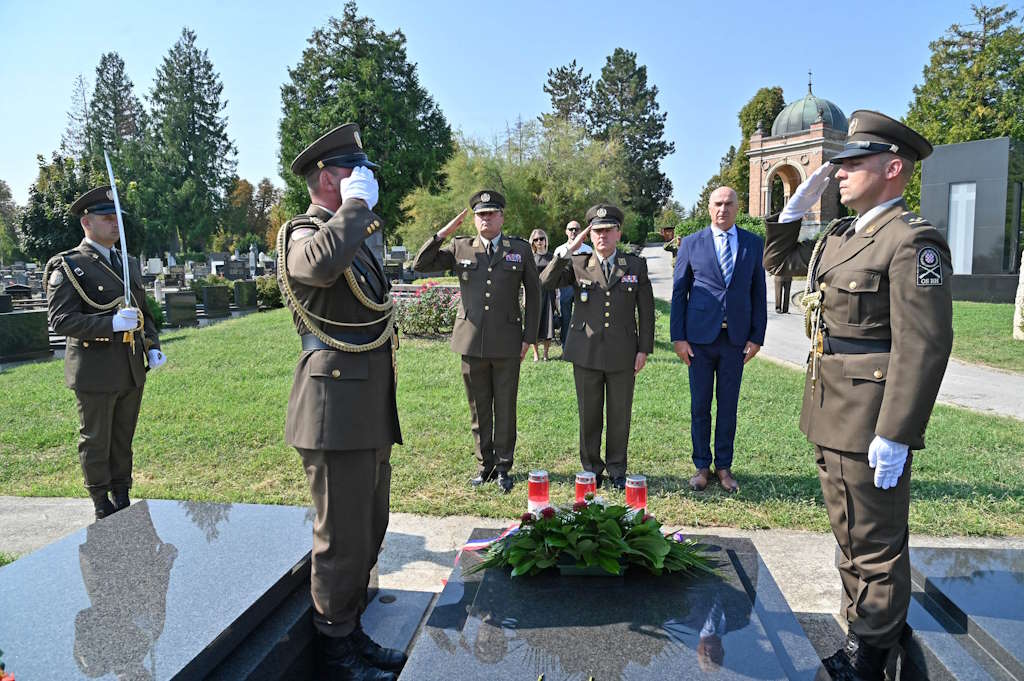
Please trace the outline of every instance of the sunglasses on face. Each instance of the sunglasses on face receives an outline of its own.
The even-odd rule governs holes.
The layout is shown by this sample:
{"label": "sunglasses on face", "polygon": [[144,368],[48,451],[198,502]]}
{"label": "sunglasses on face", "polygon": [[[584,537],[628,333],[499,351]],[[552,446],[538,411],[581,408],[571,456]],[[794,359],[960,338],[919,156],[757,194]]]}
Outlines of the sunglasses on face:
{"label": "sunglasses on face", "polygon": [[542,237],[537,237],[539,238],[534,238],[532,241],[536,243],[537,242],[546,242],[546,239]]}

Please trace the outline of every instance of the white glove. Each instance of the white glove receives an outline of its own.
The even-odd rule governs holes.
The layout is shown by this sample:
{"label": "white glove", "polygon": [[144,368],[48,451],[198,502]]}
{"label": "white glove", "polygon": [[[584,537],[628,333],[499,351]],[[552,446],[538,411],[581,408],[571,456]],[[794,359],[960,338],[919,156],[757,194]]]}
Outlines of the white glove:
{"label": "white glove", "polygon": [[116,333],[124,331],[131,331],[136,329],[138,325],[139,311],[135,308],[123,308],[116,313],[112,319],[112,331]]}
{"label": "white glove", "polygon": [[167,357],[158,349],[150,349],[147,353],[150,369],[157,369],[167,362]]}
{"label": "white glove", "polygon": [[830,180],[835,167],[834,165],[826,162],[798,186],[780,214],[779,222],[791,222],[802,218],[811,207],[817,202],[824,192]]}
{"label": "white glove", "polygon": [[351,198],[362,199],[367,205],[371,211],[378,201],[379,187],[372,171],[368,168],[361,166],[356,166],[348,177],[344,178],[340,181],[340,191],[343,202]]}
{"label": "white glove", "polygon": [[870,466],[875,469],[874,482],[875,486],[882,489],[887,489],[895,487],[904,469],[909,449],[908,445],[895,442],[880,436],[876,435],[869,447],[868,454],[868,461]]}

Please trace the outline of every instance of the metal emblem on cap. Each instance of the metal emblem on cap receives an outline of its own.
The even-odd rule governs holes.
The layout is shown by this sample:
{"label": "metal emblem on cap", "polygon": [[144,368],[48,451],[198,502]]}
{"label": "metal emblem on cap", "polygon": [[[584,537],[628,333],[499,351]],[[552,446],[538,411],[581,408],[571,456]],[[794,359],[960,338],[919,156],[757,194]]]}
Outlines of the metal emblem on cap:
{"label": "metal emblem on cap", "polygon": [[106,195],[107,199],[112,200],[113,200],[113,197],[112,190],[108,190],[107,192],[106,190]]}
{"label": "metal emblem on cap", "polygon": [[353,135],[356,146],[360,148],[362,148],[361,138],[359,132],[357,131],[353,131]]}
{"label": "metal emblem on cap", "polygon": [[848,134],[853,135],[856,131],[859,123],[859,119],[853,118],[849,123],[848,130]]}
{"label": "metal emblem on cap", "polygon": [[488,193],[482,193],[480,197],[480,201],[483,202],[489,202],[491,198],[490,194]]}
{"label": "metal emblem on cap", "polygon": [[607,210],[603,207],[602,207],[597,210],[596,215],[601,218],[605,218],[607,214]]}

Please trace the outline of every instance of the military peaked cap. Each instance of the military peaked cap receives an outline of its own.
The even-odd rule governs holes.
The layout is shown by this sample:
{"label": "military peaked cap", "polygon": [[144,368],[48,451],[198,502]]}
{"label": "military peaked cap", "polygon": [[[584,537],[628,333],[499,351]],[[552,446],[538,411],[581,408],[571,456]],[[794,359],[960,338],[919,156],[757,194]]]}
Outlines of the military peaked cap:
{"label": "military peaked cap", "polygon": [[499,211],[503,210],[505,206],[505,198],[499,192],[492,190],[481,190],[470,197],[469,204],[474,213],[479,213]]}
{"label": "military peaked cap", "polygon": [[[74,201],[70,207],[71,213],[77,217],[85,215],[107,215],[116,213],[113,198],[113,193],[109,184],[91,189]],[[123,208],[121,213],[126,214]]]}
{"label": "military peaked cap", "polygon": [[844,150],[830,160],[831,163],[839,163],[845,159],[886,152],[890,152],[915,162],[924,159],[932,153],[932,146],[928,140],[911,128],[902,123],[879,112],[868,110],[857,110],[852,113],[849,120],[848,135]]}
{"label": "military peaked cap", "polygon": [[370,161],[363,149],[358,125],[354,123],[346,123],[326,133],[303,150],[291,163],[292,172],[303,177],[316,168],[323,168],[327,166],[350,168],[361,166],[377,169],[378,165]]}
{"label": "military peaked cap", "polygon": [[604,203],[595,205],[588,210],[585,217],[587,223],[592,230],[599,229],[605,229],[613,227],[620,227],[624,218],[624,214],[622,210],[611,204]]}

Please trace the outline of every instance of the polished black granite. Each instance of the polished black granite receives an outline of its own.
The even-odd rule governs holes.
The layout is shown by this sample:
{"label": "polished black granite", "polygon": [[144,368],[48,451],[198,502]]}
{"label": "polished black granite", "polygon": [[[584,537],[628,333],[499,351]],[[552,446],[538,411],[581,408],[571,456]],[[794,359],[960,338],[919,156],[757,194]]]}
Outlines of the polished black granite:
{"label": "polished black granite", "polygon": [[8,670],[20,680],[111,678],[148,680],[202,678],[234,650],[247,635],[308,579],[312,524],[310,510],[295,507],[165,501],[143,501],[0,569],[0,644]]}
{"label": "polished black granite", "polygon": [[[515,680],[544,678],[577,681],[602,681],[706,678],[725,679],[828,679],[817,656],[754,547],[748,540],[696,537],[708,545],[719,564],[719,577],[652,576],[641,570],[631,570],[623,577],[563,577],[553,574],[511,579],[508,570],[494,569],[464,577],[460,565],[453,572],[415,644],[401,678],[419,681],[461,679]],[[496,536],[497,530],[475,530],[473,538]],[[481,560],[476,553],[463,553],[461,563]]]}
{"label": "polished black granite", "polygon": [[919,662],[929,669],[929,676],[938,679],[941,672],[958,679],[1005,678],[1024,679],[1024,550],[913,548],[910,557],[915,593],[908,619],[914,640],[922,647]]}

